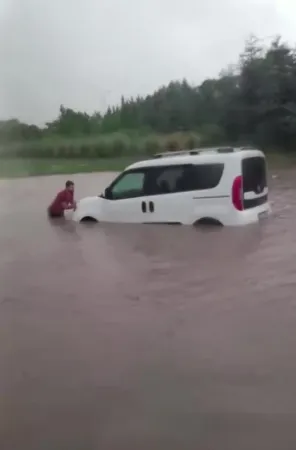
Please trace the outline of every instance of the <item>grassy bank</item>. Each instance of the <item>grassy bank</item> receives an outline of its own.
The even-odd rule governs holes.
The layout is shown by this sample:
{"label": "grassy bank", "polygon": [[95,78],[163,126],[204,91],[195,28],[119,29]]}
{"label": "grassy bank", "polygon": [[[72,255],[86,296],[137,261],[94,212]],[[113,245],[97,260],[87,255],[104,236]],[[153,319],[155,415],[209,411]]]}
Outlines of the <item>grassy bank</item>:
{"label": "grassy bank", "polygon": [[120,171],[137,160],[135,158],[127,157],[122,157],[120,158],[106,158],[102,159],[98,158],[86,159],[79,158],[75,159],[51,158],[0,158],[0,178],[11,178],[42,175],[65,174],[116,171]]}
{"label": "grassy bank", "polygon": [[0,177],[15,177],[56,174],[68,174],[82,172],[119,171],[135,161],[145,158],[150,155],[167,150],[177,150],[181,148],[195,148],[199,143],[198,135],[187,132],[185,133],[176,133],[165,135],[158,135],[150,134],[142,135],[135,133],[113,133],[86,138],[78,138],[67,139],[58,137],[44,138],[35,141],[2,143],[0,147]]}
{"label": "grassy bank", "polygon": [[[0,158],[0,178],[10,178],[32,176],[43,175],[64,174],[87,173],[96,172],[119,171],[123,170],[126,166],[144,158],[130,157],[120,157],[116,158],[88,158],[90,159],[77,158]],[[267,155],[268,167],[273,171],[290,168],[296,168],[296,157],[289,157],[281,154],[273,153]]]}
{"label": "grassy bank", "polygon": [[197,134],[188,132],[180,132],[165,135],[149,134],[145,135],[121,133],[113,133],[90,137],[63,138],[59,137],[45,137],[41,139],[33,141],[14,142],[4,143],[0,144],[0,156],[5,157],[32,158],[70,158],[79,159],[98,158],[141,157],[141,155],[154,154],[166,150],[177,150],[181,148],[194,148],[201,144],[200,138]]}
{"label": "grassy bank", "polygon": [[[207,134],[191,132],[179,132],[168,134],[142,134],[135,132],[119,132],[86,137],[62,138],[58,136],[44,137],[34,141],[11,142],[0,144],[0,178],[40,175],[59,174],[72,174],[82,172],[119,171],[131,163],[159,152],[210,146],[210,142],[223,142],[211,129],[210,135],[212,137],[210,141],[206,138]],[[279,151],[267,154],[268,161],[271,168],[296,167],[296,153],[286,154]],[[213,141],[213,132],[215,137]]]}

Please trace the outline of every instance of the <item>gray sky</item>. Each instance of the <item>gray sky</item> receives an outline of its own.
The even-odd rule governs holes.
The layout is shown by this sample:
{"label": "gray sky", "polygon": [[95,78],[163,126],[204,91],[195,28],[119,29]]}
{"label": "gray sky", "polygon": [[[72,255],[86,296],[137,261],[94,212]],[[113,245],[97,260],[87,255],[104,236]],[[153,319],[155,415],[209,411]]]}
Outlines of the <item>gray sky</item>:
{"label": "gray sky", "polygon": [[89,112],[105,109],[107,104],[117,103],[121,95],[128,96],[149,93],[171,80],[186,78],[195,85],[207,77],[216,76],[222,68],[236,62],[246,39],[252,33],[262,37],[279,34],[287,41],[296,43],[296,30],[295,26],[296,0],[95,0],[0,0],[0,55],[1,59],[0,82],[0,118],[16,117],[27,122],[41,123],[56,117],[60,104]]}

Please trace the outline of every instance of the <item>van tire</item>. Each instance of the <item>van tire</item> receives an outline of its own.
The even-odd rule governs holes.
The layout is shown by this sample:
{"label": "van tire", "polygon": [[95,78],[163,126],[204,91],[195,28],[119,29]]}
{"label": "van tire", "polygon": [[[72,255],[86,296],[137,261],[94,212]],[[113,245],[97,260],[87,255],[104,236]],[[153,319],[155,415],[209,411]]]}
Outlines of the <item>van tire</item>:
{"label": "van tire", "polygon": [[194,226],[218,226],[220,227],[224,225],[218,220],[214,218],[208,217],[203,217],[205,218],[198,219],[194,224]]}
{"label": "van tire", "polygon": [[98,222],[94,217],[88,216],[83,217],[80,221],[82,223],[96,223]]}

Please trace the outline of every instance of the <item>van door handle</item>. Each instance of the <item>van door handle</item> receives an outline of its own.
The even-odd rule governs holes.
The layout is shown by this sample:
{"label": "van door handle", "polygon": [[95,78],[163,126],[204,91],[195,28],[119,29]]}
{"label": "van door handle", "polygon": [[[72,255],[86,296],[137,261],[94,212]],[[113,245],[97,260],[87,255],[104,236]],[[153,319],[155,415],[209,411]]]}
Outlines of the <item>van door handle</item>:
{"label": "van door handle", "polygon": [[142,212],[145,213],[147,212],[147,207],[146,202],[142,201],[141,206]]}
{"label": "van door handle", "polygon": [[154,202],[150,201],[149,204],[149,209],[150,213],[153,213],[154,211]]}

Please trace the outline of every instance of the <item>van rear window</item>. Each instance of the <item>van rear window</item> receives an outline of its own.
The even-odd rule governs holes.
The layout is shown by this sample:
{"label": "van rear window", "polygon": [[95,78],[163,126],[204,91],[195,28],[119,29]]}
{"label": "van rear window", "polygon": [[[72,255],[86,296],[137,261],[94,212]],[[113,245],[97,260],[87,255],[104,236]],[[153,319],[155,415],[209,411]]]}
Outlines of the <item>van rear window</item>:
{"label": "van rear window", "polygon": [[243,205],[244,209],[248,209],[255,208],[261,205],[266,203],[268,200],[268,193],[264,193],[264,189],[268,186],[267,185],[266,162],[264,157],[257,156],[243,159],[242,164],[243,190]]}
{"label": "van rear window", "polygon": [[244,193],[253,192],[259,194],[262,192],[267,185],[266,166],[265,158],[259,156],[257,157],[252,157],[243,159],[242,164],[243,185],[243,189]]}

